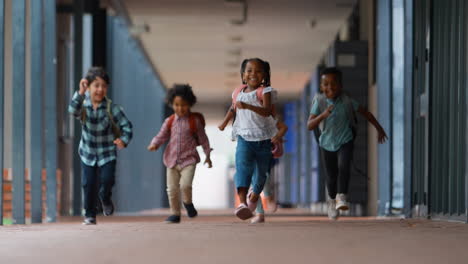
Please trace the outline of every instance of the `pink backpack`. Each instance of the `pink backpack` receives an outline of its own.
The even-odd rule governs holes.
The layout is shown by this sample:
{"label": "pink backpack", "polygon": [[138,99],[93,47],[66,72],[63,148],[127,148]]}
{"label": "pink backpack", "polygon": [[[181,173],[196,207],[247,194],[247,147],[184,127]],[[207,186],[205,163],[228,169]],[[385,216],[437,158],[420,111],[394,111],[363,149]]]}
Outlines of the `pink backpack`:
{"label": "pink backpack", "polygon": [[[283,142],[281,141],[273,144],[272,149],[272,153],[274,158],[278,158],[282,156],[284,151],[283,150]],[[232,106],[235,111],[236,107],[237,98],[240,92],[244,90],[244,89],[248,86],[244,84],[234,90],[232,98]],[[256,89],[256,95],[259,102],[263,105],[263,93],[265,86],[261,86]],[[276,116],[276,112],[274,104],[272,104],[272,116],[274,117]]]}

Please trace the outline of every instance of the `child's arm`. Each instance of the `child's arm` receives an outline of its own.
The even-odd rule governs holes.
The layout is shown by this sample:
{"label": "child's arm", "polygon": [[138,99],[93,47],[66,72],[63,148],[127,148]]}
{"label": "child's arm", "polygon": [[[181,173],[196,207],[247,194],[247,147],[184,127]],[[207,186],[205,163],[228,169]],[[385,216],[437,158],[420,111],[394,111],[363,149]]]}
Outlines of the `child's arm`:
{"label": "child's arm", "polygon": [[113,113],[117,113],[114,116],[114,120],[118,121],[117,125],[120,128],[121,134],[120,138],[114,140],[114,144],[120,149],[122,149],[126,147],[130,142],[133,136],[132,124],[126,116],[121,106],[114,106],[114,110]]}
{"label": "child's arm", "polygon": [[357,111],[369,121],[376,129],[378,133],[378,142],[382,144],[383,143],[387,140],[388,140],[388,137],[378,121],[377,120],[373,115],[373,114],[368,111],[364,107],[360,106],[359,107]]}
{"label": "child's arm", "polygon": [[76,117],[75,118],[79,119],[81,118],[81,114],[83,102],[85,98],[85,93],[87,89],[88,83],[86,79],[82,79],[80,82],[80,87],[78,91],[74,94],[71,102],[68,108],[68,112],[72,114]]}
{"label": "child's arm", "polygon": [[150,143],[147,148],[150,151],[155,151],[170,138],[170,127],[168,127],[169,119],[167,117],[161,128],[158,134],[154,137]]}
{"label": "child's arm", "polygon": [[237,101],[236,106],[240,109],[247,109],[252,111],[262,116],[267,117],[271,115],[272,113],[271,94],[271,92],[266,92],[268,93],[263,94],[263,107],[254,106],[243,102]]}
{"label": "child's arm", "polygon": [[199,119],[197,119],[197,136],[199,144],[201,145],[206,156],[205,162],[204,163],[208,164],[208,167],[211,168],[212,166],[212,162],[210,156],[212,149],[210,146],[210,144],[204,128]]}
{"label": "child's arm", "polygon": [[288,129],[287,125],[281,121],[280,122],[278,119],[277,124],[278,131],[277,134],[270,140],[274,143],[278,142],[279,141],[283,138],[286,133]]}
{"label": "child's arm", "polygon": [[334,107],[333,105],[329,105],[325,111],[318,115],[310,114],[309,118],[308,119],[307,126],[309,130],[313,130],[318,127],[321,122],[330,116]]}
{"label": "child's arm", "polygon": [[231,120],[233,119],[235,114],[234,111],[235,111],[233,107],[230,107],[230,108],[226,114],[222,123],[218,126],[219,130],[223,131],[230,121]]}

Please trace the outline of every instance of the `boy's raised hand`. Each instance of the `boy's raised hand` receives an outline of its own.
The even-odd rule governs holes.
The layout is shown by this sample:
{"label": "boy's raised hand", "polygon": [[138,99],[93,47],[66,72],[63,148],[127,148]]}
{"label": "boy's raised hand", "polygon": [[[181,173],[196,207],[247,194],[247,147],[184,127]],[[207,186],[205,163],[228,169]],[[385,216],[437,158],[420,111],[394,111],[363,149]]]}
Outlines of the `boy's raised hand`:
{"label": "boy's raised hand", "polygon": [[88,87],[88,81],[85,79],[81,79],[80,82],[79,87],[80,85],[79,89],[79,93],[80,95],[84,95]]}
{"label": "boy's raised hand", "polygon": [[388,137],[383,129],[379,129],[378,132],[378,142],[381,144],[386,143],[384,142],[388,140]]}
{"label": "boy's raised hand", "polygon": [[158,149],[156,145],[154,144],[150,144],[150,146],[149,144],[147,148],[148,150],[149,151],[156,151]]}
{"label": "boy's raised hand", "polygon": [[117,149],[121,149],[125,148],[125,143],[119,138],[116,139],[112,142],[119,148]]}

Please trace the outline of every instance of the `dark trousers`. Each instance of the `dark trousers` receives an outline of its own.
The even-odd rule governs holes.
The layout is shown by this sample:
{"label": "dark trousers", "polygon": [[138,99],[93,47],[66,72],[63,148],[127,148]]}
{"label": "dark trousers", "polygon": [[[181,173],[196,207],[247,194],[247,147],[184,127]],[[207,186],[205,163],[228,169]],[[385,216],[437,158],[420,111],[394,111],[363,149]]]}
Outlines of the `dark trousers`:
{"label": "dark trousers", "polygon": [[347,194],[348,190],[350,175],[350,168],[353,152],[353,140],[341,146],[342,147],[337,151],[333,152],[327,151],[322,148],[320,148],[325,167],[327,174],[326,180],[329,197],[332,199],[336,199],[336,194],[339,193]]}
{"label": "dark trousers", "polygon": [[[83,163],[82,164],[82,185],[83,189],[84,201],[85,217],[96,217],[96,211],[98,192],[99,192],[99,196],[103,203],[108,204],[111,202],[112,188],[115,182],[115,176],[116,160],[104,164],[103,166],[89,166]],[[98,179],[100,184],[99,187],[99,191],[98,190]]]}

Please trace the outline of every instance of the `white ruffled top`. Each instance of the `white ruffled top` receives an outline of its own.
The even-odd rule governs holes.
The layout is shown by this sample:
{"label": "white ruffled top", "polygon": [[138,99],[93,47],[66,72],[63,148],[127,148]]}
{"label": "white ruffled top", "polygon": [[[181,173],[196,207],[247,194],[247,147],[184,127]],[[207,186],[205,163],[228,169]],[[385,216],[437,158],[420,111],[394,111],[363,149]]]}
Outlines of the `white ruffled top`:
{"label": "white ruffled top", "polygon": [[[250,110],[236,108],[236,118],[233,125],[232,136],[233,140],[240,136],[247,141],[260,141],[270,139],[278,132],[276,125],[276,120],[272,116],[264,117]],[[262,107],[256,95],[256,90],[246,93],[242,91],[237,95],[237,100],[255,106]],[[271,87],[267,87],[263,89],[263,94],[271,92],[272,104],[275,103],[277,96],[277,92]]]}

